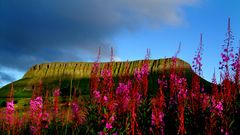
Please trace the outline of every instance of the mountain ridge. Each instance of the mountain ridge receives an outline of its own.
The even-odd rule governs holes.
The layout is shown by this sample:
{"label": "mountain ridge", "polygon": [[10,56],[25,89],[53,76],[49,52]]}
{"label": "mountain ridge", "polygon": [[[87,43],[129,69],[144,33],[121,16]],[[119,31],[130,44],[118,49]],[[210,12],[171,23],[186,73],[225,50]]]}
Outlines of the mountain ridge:
{"label": "mountain ridge", "polygon": [[[94,62],[52,62],[48,63],[37,64],[31,67],[24,75],[21,79],[14,82],[13,83],[15,91],[17,97],[22,95],[29,96],[32,91],[36,87],[40,80],[42,80],[43,84],[46,89],[52,89],[56,87],[62,83],[60,87],[67,90],[70,86],[69,83],[74,83],[74,87],[78,83],[78,88],[84,89],[86,94],[89,89],[89,80],[91,72]],[[167,58],[163,59],[159,59],[149,60],[150,76],[149,82],[157,82],[158,76],[159,73],[164,72],[169,73],[172,63],[172,58]],[[123,75],[127,62],[129,66],[129,74],[133,76],[134,70],[143,64],[144,60],[133,60],[135,61],[112,62],[113,75],[116,80]],[[192,70],[190,64],[176,57],[176,64],[177,70],[181,70],[187,76],[188,80],[191,80],[191,74],[195,74]],[[10,83],[0,89],[0,97],[5,97],[7,94],[7,92],[10,88]],[[105,64],[110,64],[111,62],[100,62],[100,71],[102,70]],[[204,83],[210,83],[202,78],[201,78]],[[166,63],[165,70],[167,71],[163,71],[164,63]],[[155,83],[153,88],[157,87]],[[81,81],[80,85],[78,81]],[[20,94],[22,93],[28,93],[26,94]]]}

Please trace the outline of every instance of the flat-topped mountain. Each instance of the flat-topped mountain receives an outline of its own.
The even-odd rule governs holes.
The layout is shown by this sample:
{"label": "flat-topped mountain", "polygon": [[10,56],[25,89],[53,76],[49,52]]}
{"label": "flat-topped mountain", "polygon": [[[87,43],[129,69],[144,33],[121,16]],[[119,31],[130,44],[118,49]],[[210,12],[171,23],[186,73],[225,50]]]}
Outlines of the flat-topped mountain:
{"label": "flat-topped mountain", "polygon": [[[53,62],[51,63],[37,64],[30,68],[26,73],[20,80],[13,82],[15,92],[14,97],[30,97],[33,90],[39,86],[40,79],[42,82],[42,87],[45,89],[51,90],[59,86],[64,92],[68,93],[69,89],[74,87],[81,90],[83,94],[89,94],[89,81],[93,65],[93,62]],[[149,67],[150,71],[149,78],[149,89],[157,89],[157,81],[159,74],[163,73],[168,74],[170,70],[172,63],[173,62],[171,58],[166,58],[168,59],[149,60]],[[126,69],[126,65],[128,64],[129,71],[129,75],[132,76],[136,68],[140,67],[143,64],[144,60],[135,60],[137,61],[121,62],[112,62],[112,68],[114,81],[118,83],[119,76],[123,77]],[[180,59],[176,59],[176,70],[181,72],[187,79],[190,84],[190,82],[193,74],[196,74],[192,70],[190,64],[187,63]],[[0,89],[0,97],[6,97],[11,85],[9,84]],[[203,82],[205,87],[209,87],[210,83],[205,80],[201,78],[201,82]],[[103,69],[105,64],[109,64],[111,62],[104,62],[100,64],[100,71]]]}

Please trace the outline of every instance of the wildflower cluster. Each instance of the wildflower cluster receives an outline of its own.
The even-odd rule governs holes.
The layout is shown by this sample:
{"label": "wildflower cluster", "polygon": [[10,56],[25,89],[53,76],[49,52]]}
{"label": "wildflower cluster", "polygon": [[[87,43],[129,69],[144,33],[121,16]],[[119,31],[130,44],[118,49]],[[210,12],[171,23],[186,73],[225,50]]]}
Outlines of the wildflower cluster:
{"label": "wildflower cluster", "polygon": [[6,121],[9,126],[13,126],[14,122],[14,101],[13,100],[9,102],[7,102],[6,111]]}
{"label": "wildflower cluster", "polygon": [[[192,69],[181,71],[186,66],[176,57],[180,51],[180,44],[178,50],[172,59],[165,59],[163,63],[156,60],[149,60],[150,56],[150,50],[148,50],[144,61],[139,61],[139,63],[129,62],[118,64],[113,63],[113,49],[111,49],[111,59],[109,63],[99,63],[99,55],[97,60],[92,66],[89,82],[89,95],[81,95],[85,89],[81,89],[79,83],[75,84],[75,79],[71,80],[69,101],[66,96],[60,92],[60,86],[52,92],[53,97],[48,98],[48,91],[41,80],[39,88],[34,88],[30,105],[30,109],[26,106],[23,107],[23,111],[18,114],[18,105],[14,105],[13,94],[13,88],[10,90],[6,104],[2,103],[6,108],[0,110],[0,133],[7,134],[34,134],[38,135],[43,134],[95,134],[106,135],[111,134],[115,135],[120,134],[141,134],[182,134],[235,134],[239,132],[240,118],[238,117],[240,110],[239,101],[240,97],[239,86],[239,52],[233,56],[232,43],[233,38],[229,19],[229,24],[221,61],[220,66],[222,73],[220,84],[217,84],[217,80],[214,73],[212,84],[208,83],[201,78],[202,74],[202,56],[203,46],[201,33],[200,40],[200,45],[193,60],[193,69],[196,73],[192,73]],[[161,72],[157,72],[156,68],[161,68]],[[116,72],[120,72],[120,77],[116,76]],[[73,99],[71,94],[74,87]],[[30,110],[27,114],[24,109]],[[46,95],[43,99],[42,95]]]}

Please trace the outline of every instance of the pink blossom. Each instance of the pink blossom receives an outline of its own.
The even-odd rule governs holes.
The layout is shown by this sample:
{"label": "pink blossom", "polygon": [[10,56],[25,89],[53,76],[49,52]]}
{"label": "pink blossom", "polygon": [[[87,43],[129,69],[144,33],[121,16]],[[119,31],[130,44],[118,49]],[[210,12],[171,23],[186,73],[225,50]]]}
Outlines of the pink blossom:
{"label": "pink blossom", "polygon": [[40,113],[39,116],[40,119],[41,117],[41,122],[40,120],[41,124],[44,124],[42,125],[43,127],[44,128],[48,128],[48,126],[50,122],[50,118],[48,113],[46,112],[42,113]]}
{"label": "pink blossom", "polygon": [[102,132],[104,131],[100,131],[99,134],[100,135],[107,135],[109,134]]}
{"label": "pink blossom", "polygon": [[163,112],[159,112],[159,121],[162,122],[163,121],[164,113]]}
{"label": "pink blossom", "polygon": [[32,126],[30,126],[30,129],[31,133],[36,134],[37,130],[36,127]]}
{"label": "pink blossom", "polygon": [[149,74],[149,68],[148,64],[144,64],[140,69],[136,69],[134,73],[135,78],[139,81],[143,81],[142,80],[144,76],[148,76]]}
{"label": "pink blossom", "polygon": [[211,112],[217,114],[219,117],[222,113],[223,109],[222,101],[216,101],[213,96],[212,98],[211,102],[212,100],[212,105]]}
{"label": "pink blossom", "polygon": [[53,94],[54,98],[54,110],[55,116],[57,116],[59,108],[58,106],[58,102],[60,94],[60,89],[58,88],[59,89],[55,89]]}
{"label": "pink blossom", "polygon": [[135,78],[139,81],[143,80],[142,79],[141,73],[137,68],[134,73]]}
{"label": "pink blossom", "polygon": [[60,89],[59,88],[54,90],[54,95],[53,93],[54,97],[56,97],[60,96]]}
{"label": "pink blossom", "polygon": [[31,99],[30,102],[30,111],[32,123],[31,128],[32,133],[34,134],[41,128],[39,127],[41,124],[41,120],[43,105],[43,101],[41,96],[37,97],[35,99]]}
{"label": "pink blossom", "polygon": [[12,100],[11,102],[7,102],[7,109],[9,112],[13,112],[14,110],[14,101]]}
{"label": "pink blossom", "polygon": [[102,97],[105,99],[103,100],[107,102],[108,100],[107,96]]}
{"label": "pink blossom", "polygon": [[202,75],[202,61],[201,63],[202,59],[203,46],[202,39],[202,34],[201,32],[200,39],[200,43],[199,48],[198,48],[196,53],[194,57],[193,64],[193,66],[191,67],[193,67],[195,72],[199,75]]}
{"label": "pink blossom", "polygon": [[99,135],[103,135],[105,134],[101,131],[100,130]]}
{"label": "pink blossom", "polygon": [[96,90],[93,92],[94,97],[97,99],[101,98],[100,97],[100,92]]}
{"label": "pink blossom", "polygon": [[182,79],[179,79],[178,82],[180,85],[182,83]]}
{"label": "pink blossom", "polygon": [[140,101],[141,99],[141,95],[142,97],[141,93],[140,95],[138,91],[135,96],[136,101],[137,99],[137,103],[138,103],[142,102]]}
{"label": "pink blossom", "polygon": [[106,129],[112,129],[113,128],[111,124],[112,123],[107,122],[106,125]]}
{"label": "pink blossom", "polygon": [[110,122],[113,123],[115,120],[115,116],[113,116],[110,118]]}
{"label": "pink blossom", "polygon": [[151,125],[155,125],[156,122],[154,121],[156,121],[156,117],[152,111],[151,120]]}
{"label": "pink blossom", "polygon": [[128,85],[123,84],[125,83],[119,83],[119,85],[117,89],[116,90],[116,94],[129,93],[129,90]]}
{"label": "pink blossom", "polygon": [[74,119],[78,118],[79,106],[77,102],[73,102],[72,104],[72,108],[73,118],[76,118]]}
{"label": "pink blossom", "polygon": [[129,94],[131,85],[131,84],[130,80],[127,84],[121,83],[119,83],[119,85],[116,90],[116,98],[118,101],[119,106],[118,106],[119,108],[118,109],[122,111],[126,111],[127,109],[130,98]]}
{"label": "pink blossom", "polygon": [[36,112],[35,113],[41,112],[43,105],[42,100],[42,96],[41,98],[40,96],[32,100],[30,100],[30,108],[32,113]]}
{"label": "pink blossom", "polygon": [[30,108],[33,112],[37,112],[41,111],[43,106],[42,101],[42,97],[38,97],[33,100],[30,100]]}
{"label": "pink blossom", "polygon": [[151,120],[151,125],[156,125],[156,123],[157,121],[163,124],[164,124],[163,120],[164,116],[164,113],[163,112],[159,112],[158,115],[158,117],[156,116],[155,115],[152,111]]}
{"label": "pink blossom", "polygon": [[224,111],[223,110],[223,107],[222,102],[218,102],[218,103],[215,108],[220,112]]}
{"label": "pink blossom", "polygon": [[103,123],[106,121],[104,119],[100,121]]}
{"label": "pink blossom", "polygon": [[204,92],[204,87],[202,87],[201,90],[201,92]]}
{"label": "pink blossom", "polygon": [[13,124],[14,116],[14,101],[12,100],[11,102],[7,102],[6,115],[6,120],[9,125],[12,125]]}
{"label": "pink blossom", "polygon": [[102,76],[111,77],[112,73],[112,71],[107,69],[104,69],[101,73]]}
{"label": "pink blossom", "polygon": [[188,90],[186,89],[180,88],[180,90],[178,94],[178,98],[185,99],[186,99]]}

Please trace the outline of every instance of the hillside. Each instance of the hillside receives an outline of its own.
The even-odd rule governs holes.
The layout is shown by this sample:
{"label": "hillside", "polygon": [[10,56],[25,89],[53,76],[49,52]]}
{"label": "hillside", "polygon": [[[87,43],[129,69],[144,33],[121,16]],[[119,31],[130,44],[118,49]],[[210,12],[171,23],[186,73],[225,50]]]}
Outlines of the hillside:
{"label": "hillside", "polygon": [[[39,64],[32,67],[25,74],[22,79],[13,82],[15,92],[14,97],[31,97],[32,90],[36,89],[39,85],[40,80],[42,81],[43,85],[44,90],[45,89],[51,90],[57,87],[61,87],[61,92],[68,94],[70,87],[80,89],[82,94],[89,94],[89,82],[90,74],[92,69],[93,63],[89,62],[54,62],[50,63]],[[149,61],[150,70],[149,81],[149,89],[153,90],[157,90],[157,81],[158,77],[162,72],[166,73],[170,73],[170,66],[172,65],[172,61],[169,57],[168,59],[164,59],[152,60]],[[144,60],[136,60],[138,61],[120,62],[113,62],[113,75],[115,82],[118,82],[119,76],[123,77],[124,70],[127,62],[129,64],[130,76],[133,75],[134,70],[142,64]],[[187,79],[190,84],[191,82],[191,78],[193,74],[195,74],[192,70],[190,65],[182,60],[177,58],[177,70],[180,70]],[[6,97],[8,92],[10,88],[10,83],[0,89],[0,98]],[[210,83],[205,80],[201,78],[201,82],[203,83],[207,90],[210,86]],[[110,63],[100,63],[101,71],[105,65]],[[165,71],[162,70],[165,62],[166,64]]]}

